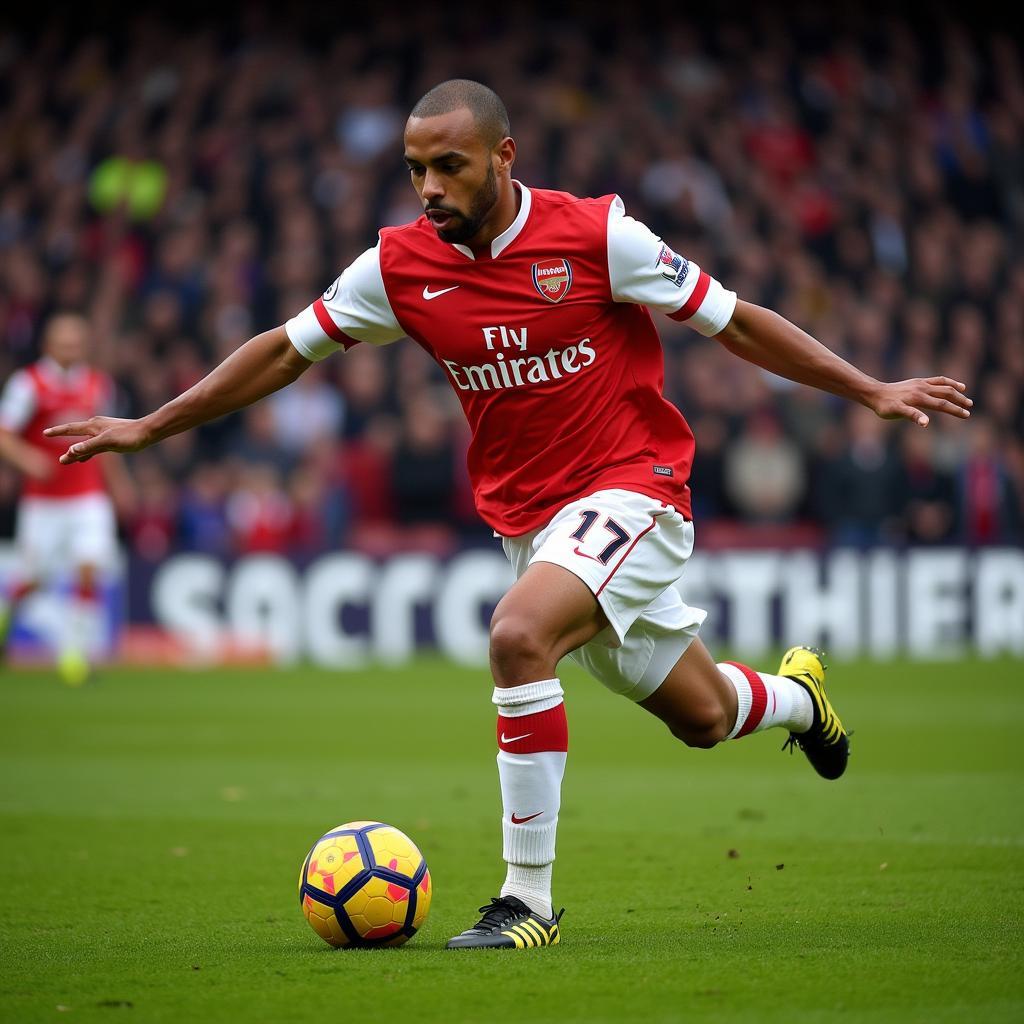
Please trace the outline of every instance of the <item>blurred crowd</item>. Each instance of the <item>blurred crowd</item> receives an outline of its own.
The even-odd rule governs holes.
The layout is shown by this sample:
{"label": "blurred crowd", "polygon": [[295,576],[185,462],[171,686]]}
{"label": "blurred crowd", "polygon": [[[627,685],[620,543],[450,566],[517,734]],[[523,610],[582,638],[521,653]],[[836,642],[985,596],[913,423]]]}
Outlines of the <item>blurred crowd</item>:
{"label": "blurred crowd", "polygon": [[[519,4],[503,15],[461,3],[351,21],[324,19],[324,8],[248,9],[214,23],[178,25],[141,13],[103,31],[67,22],[0,34],[0,380],[35,357],[42,323],[56,309],[82,309],[94,326],[94,361],[115,377],[119,415],[140,416],[187,387],[248,337],[282,322],[312,301],[385,225],[411,221],[421,212],[401,158],[401,130],[410,105],[437,81],[456,76],[485,80],[506,100],[518,146],[516,176],[528,184],[590,195],[618,192],[631,213],[748,300],[774,308],[870,373],[888,379],[943,373],[965,382],[977,403],[970,423],[936,417],[927,430],[880,421],[864,410],[772,377],[666,318],[658,318],[666,349],[666,392],[692,423],[699,444],[692,482],[697,524],[739,523],[782,535],[798,525],[833,543],[1021,543],[1024,480],[1024,63],[1019,38],[939,14],[925,23],[894,14],[830,12],[829,4],[688,21],[675,3],[653,2],[639,19],[629,6]],[[338,546],[446,545],[480,530],[463,470],[466,430],[442,374],[417,346],[405,341],[380,350],[363,345],[314,367],[296,385],[249,410],[130,458],[136,498],[122,501],[123,530],[138,555],[155,560],[178,546],[217,554],[284,550],[297,557]],[[18,482],[7,469],[0,476],[0,505],[9,520]]]}

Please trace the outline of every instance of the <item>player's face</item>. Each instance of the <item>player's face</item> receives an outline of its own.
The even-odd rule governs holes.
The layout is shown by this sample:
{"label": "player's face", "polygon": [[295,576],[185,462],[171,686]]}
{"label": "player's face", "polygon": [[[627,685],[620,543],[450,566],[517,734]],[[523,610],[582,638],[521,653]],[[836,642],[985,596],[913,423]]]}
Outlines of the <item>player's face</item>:
{"label": "player's face", "polygon": [[405,129],[405,159],[426,215],[441,238],[448,243],[467,243],[481,235],[499,202],[499,171],[504,175],[511,165],[515,145],[507,138],[492,148],[480,137],[471,113],[465,108],[447,114],[426,118],[410,118]]}
{"label": "player's face", "polygon": [[62,367],[67,368],[85,360],[88,335],[88,326],[81,317],[73,315],[61,315],[51,320],[47,329],[44,346],[45,353]]}

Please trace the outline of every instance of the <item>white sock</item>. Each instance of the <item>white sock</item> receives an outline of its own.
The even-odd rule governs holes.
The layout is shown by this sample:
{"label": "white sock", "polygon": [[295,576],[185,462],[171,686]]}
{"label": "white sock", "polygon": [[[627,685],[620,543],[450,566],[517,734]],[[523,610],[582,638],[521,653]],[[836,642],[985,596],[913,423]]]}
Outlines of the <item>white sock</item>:
{"label": "white sock", "polygon": [[567,754],[567,724],[559,679],[550,679],[508,688],[495,688],[492,700],[498,707],[497,735],[499,750],[497,759],[503,806],[503,855],[508,865],[507,877],[501,889],[501,896],[515,895],[540,916],[552,917],[551,878],[560,803],[560,790]]}
{"label": "white sock", "polygon": [[60,651],[93,656],[102,644],[103,612],[100,602],[96,598],[75,596],[69,603],[60,645]]}
{"label": "white sock", "polygon": [[718,669],[727,677],[736,690],[738,705],[736,722],[727,739],[737,738],[772,727],[783,727],[794,733],[806,732],[813,723],[813,708],[811,697],[801,685],[787,677],[757,672],[747,666],[732,662],[717,664]]}
{"label": "white sock", "polygon": [[552,863],[541,866],[525,866],[508,863],[506,879],[501,888],[500,895],[504,897],[510,895],[518,897],[538,915],[551,919],[553,912],[551,893]]}

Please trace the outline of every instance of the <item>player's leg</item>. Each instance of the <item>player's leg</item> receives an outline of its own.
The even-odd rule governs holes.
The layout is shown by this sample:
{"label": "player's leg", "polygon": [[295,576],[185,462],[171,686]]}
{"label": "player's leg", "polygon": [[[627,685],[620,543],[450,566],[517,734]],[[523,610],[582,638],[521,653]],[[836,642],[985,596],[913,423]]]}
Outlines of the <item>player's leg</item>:
{"label": "player's leg", "polygon": [[104,617],[100,589],[102,573],[113,564],[116,545],[116,521],[109,499],[103,494],[92,494],[64,503],[62,527],[68,539],[69,560],[74,569],[65,625],[60,641],[58,667],[64,681],[70,685],[82,685],[92,672],[90,657],[103,633]]}
{"label": "player's leg", "polygon": [[87,681],[91,673],[90,650],[94,636],[101,627],[102,611],[99,595],[98,569],[92,562],[81,562],[76,566],[67,602],[67,612],[59,643],[57,666],[62,679],[68,686],[80,686]]}
{"label": "player's leg", "polygon": [[475,926],[449,941],[449,948],[502,947],[522,948],[553,944],[559,941],[558,920],[551,903],[551,885],[562,781],[567,756],[568,734],[563,693],[556,671],[557,662],[569,651],[593,639],[607,624],[592,590],[571,571],[550,562],[532,563],[497,605],[491,624],[490,658],[494,687],[492,699],[497,707],[498,770],[502,800],[503,856],[507,864],[507,874],[499,895]]}
{"label": "player's leg", "polygon": [[0,662],[6,655],[8,642],[18,608],[38,587],[38,581],[33,578],[28,578],[16,569],[16,573],[0,591]]}
{"label": "player's leg", "polygon": [[14,571],[4,587],[0,591],[0,661],[5,656],[8,642],[18,608],[40,586],[40,568],[45,552],[39,549],[46,544],[47,526],[45,510],[40,508],[40,503],[24,499],[19,502],[17,509],[14,540],[16,555]]}
{"label": "player's leg", "polygon": [[504,689],[513,688],[554,674],[557,664],[566,653],[592,640],[608,623],[591,589],[576,575],[559,565],[548,562],[533,562],[499,602],[492,617],[490,632],[489,656],[491,671],[496,687]]}
{"label": "player's leg", "polygon": [[795,647],[786,652],[778,675],[766,673],[736,662],[715,663],[699,638],[691,643],[656,690],[638,703],[665,723],[676,737],[691,746],[708,748],[726,739],[736,739],[771,728],[785,728],[822,777],[836,779],[845,771],[849,750],[848,737],[824,692],[824,666],[821,653],[811,648]]}
{"label": "player's leg", "polygon": [[[801,646],[788,650],[776,675],[762,672],[732,661],[716,664],[697,635],[706,613],[685,604],[674,585],[659,592],[635,619],[617,647],[590,641],[570,656],[612,691],[628,697],[665,722],[674,735],[693,747],[711,747],[726,739],[740,738],[775,726],[789,730],[791,741],[802,749],[820,775],[835,779],[845,771],[849,747],[848,738],[824,691],[825,668],[820,652]],[[617,591],[620,602],[626,602],[632,593],[643,594],[647,577],[658,577],[658,561],[666,558],[678,568],[685,563],[685,555],[672,561],[673,550],[652,544],[643,573],[619,572],[609,589]]]}
{"label": "player's leg", "polygon": [[690,746],[708,748],[726,739],[781,725],[793,732],[805,732],[812,722],[811,699],[804,688],[790,678],[754,672],[730,663],[716,664],[700,639],[695,639],[680,658],[659,688],[639,704],[665,723],[675,736]]}
{"label": "player's leg", "polygon": [[699,638],[692,641],[661,684],[650,696],[638,702],[640,706],[662,720],[677,738],[690,746],[708,748],[725,739],[737,719],[738,709],[737,694],[727,678],[718,668]]}
{"label": "player's leg", "polygon": [[560,802],[560,789],[567,751],[567,726],[556,666],[561,657],[580,648],[620,644],[634,619],[678,576],[678,569],[692,549],[692,526],[672,507],[644,495],[618,490],[601,491],[564,507],[543,529],[525,537],[505,538],[504,546],[518,579],[496,608],[491,630],[491,664],[495,683],[493,698],[498,707],[498,762],[503,804],[503,850],[508,869],[501,897],[492,903],[477,926],[452,940],[451,947],[498,945],[522,947],[558,942],[558,921],[551,903],[551,875]]}

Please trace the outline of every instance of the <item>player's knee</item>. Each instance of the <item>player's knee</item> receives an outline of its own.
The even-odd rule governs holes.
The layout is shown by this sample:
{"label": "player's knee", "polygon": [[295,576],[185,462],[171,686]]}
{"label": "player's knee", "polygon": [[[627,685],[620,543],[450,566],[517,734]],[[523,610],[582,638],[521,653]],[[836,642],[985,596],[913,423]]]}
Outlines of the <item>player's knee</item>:
{"label": "player's knee", "polygon": [[710,731],[699,733],[689,731],[679,737],[688,747],[700,749],[711,749],[724,739],[724,735],[720,735],[714,731]]}
{"label": "player's knee", "polygon": [[510,612],[504,613],[496,612],[490,627],[490,657],[498,685],[503,685],[504,677],[517,678],[524,674],[529,675],[536,670],[534,666],[545,664],[550,654],[548,646],[541,638],[535,624],[526,616]]}
{"label": "player's knee", "polygon": [[709,703],[688,709],[685,715],[667,724],[674,736],[691,748],[710,749],[728,737],[729,727],[724,709],[716,704]]}

